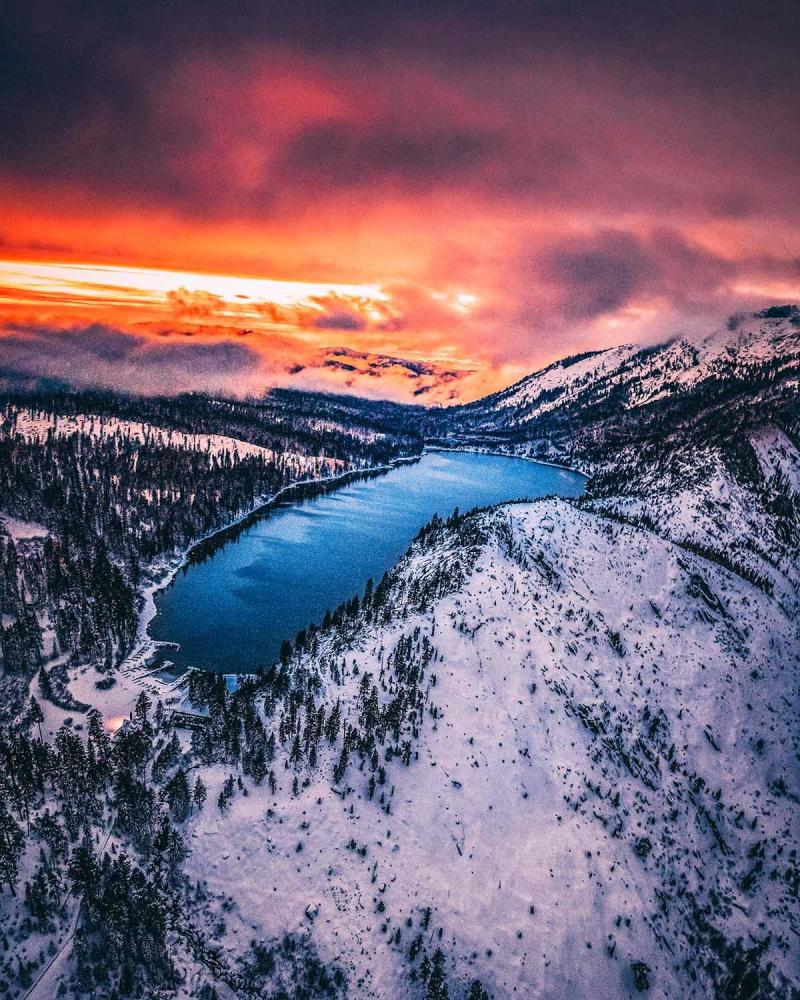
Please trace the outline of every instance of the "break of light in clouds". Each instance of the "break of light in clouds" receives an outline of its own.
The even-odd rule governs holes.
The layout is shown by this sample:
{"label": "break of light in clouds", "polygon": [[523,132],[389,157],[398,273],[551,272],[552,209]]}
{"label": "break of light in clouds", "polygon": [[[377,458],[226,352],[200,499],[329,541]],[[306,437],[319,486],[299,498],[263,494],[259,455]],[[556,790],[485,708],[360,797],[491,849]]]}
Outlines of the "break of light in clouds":
{"label": "break of light in clouds", "polygon": [[307,326],[312,329],[358,328],[368,322],[391,322],[385,294],[375,285],[328,285],[294,281],[282,281],[225,275],[89,264],[0,260],[0,298],[9,310],[18,309],[23,316],[28,308],[54,308],[55,313],[71,309],[83,316],[92,313],[104,321],[125,323],[126,318],[148,323],[182,320],[201,325],[237,324],[263,329],[295,329]]}
{"label": "break of light in clouds", "polygon": [[[765,10],[757,3],[512,2],[491,9],[452,3],[367,4],[190,2],[89,5],[73,0],[14,3],[0,11],[0,125],[5,139],[0,149],[0,367],[157,391],[195,387],[246,393],[292,378],[304,384],[442,401],[478,395],[565,353],[713,327],[733,311],[800,297],[797,103],[800,66],[794,50],[799,8],[779,0]],[[376,359],[380,354],[413,361],[412,367]]]}

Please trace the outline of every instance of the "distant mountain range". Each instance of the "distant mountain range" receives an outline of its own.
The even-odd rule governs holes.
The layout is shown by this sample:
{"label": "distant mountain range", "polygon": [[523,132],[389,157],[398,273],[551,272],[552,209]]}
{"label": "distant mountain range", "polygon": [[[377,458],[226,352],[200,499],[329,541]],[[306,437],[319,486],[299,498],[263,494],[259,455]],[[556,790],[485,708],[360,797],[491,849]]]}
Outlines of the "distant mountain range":
{"label": "distant mountain range", "polygon": [[310,361],[294,366],[289,373],[301,387],[304,381],[323,386],[327,384],[332,391],[346,391],[404,399],[418,398],[423,403],[447,403],[459,397],[461,386],[469,381],[476,373],[475,369],[467,369],[376,353],[356,351],[346,347],[333,347],[321,351]]}

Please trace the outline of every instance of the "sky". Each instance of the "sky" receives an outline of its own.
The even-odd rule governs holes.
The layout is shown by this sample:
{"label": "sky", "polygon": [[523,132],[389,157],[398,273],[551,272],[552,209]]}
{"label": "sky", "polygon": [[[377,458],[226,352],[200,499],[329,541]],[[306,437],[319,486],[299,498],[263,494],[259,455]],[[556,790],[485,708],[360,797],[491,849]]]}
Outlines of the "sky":
{"label": "sky", "polygon": [[339,389],[434,403],[477,397],[565,355],[624,342],[646,342],[713,329],[734,312],[800,299],[799,5],[792,0],[748,3],[547,0],[543,2],[286,2],[9,0],[0,10],[0,374],[38,376],[149,392],[197,390],[246,394],[280,383]]}

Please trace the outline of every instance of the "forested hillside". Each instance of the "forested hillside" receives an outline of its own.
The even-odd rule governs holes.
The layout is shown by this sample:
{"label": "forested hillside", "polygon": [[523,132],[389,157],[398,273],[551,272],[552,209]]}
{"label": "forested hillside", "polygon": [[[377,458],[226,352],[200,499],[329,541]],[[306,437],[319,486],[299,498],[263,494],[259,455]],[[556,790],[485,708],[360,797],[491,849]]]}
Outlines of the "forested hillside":
{"label": "forested hillside", "polygon": [[385,416],[392,408],[344,400],[331,403],[323,417],[324,400],[284,393],[259,405],[202,398],[150,399],[91,393],[73,394],[39,392],[6,398],[0,411],[0,603],[4,711],[9,712],[31,671],[64,656],[100,659],[108,669],[129,651],[137,627],[137,592],[149,565],[159,556],[176,551],[249,510],[290,483],[333,476],[344,471],[381,465],[420,449],[419,440],[390,430]]}

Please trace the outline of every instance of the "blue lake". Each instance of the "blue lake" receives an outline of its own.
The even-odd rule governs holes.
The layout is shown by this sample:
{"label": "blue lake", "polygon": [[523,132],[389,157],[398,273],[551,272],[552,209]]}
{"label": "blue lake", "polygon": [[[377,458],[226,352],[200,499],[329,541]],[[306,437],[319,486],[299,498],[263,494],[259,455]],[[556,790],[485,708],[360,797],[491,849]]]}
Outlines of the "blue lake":
{"label": "blue lake", "polygon": [[281,642],[313,622],[319,623],[326,611],[362,592],[369,577],[376,583],[406,550],[416,533],[436,513],[446,518],[457,506],[462,512],[474,507],[555,494],[574,498],[583,492],[584,477],[576,473],[520,459],[471,453],[427,452],[417,463],[401,465],[378,477],[358,480],[314,497],[277,504],[242,529],[223,532],[193,554],[169,586],[156,595],[157,613],[148,630],[153,639],[180,643],[179,651],[169,650],[166,657],[178,667],[198,667],[223,673],[250,672],[277,660]]}

